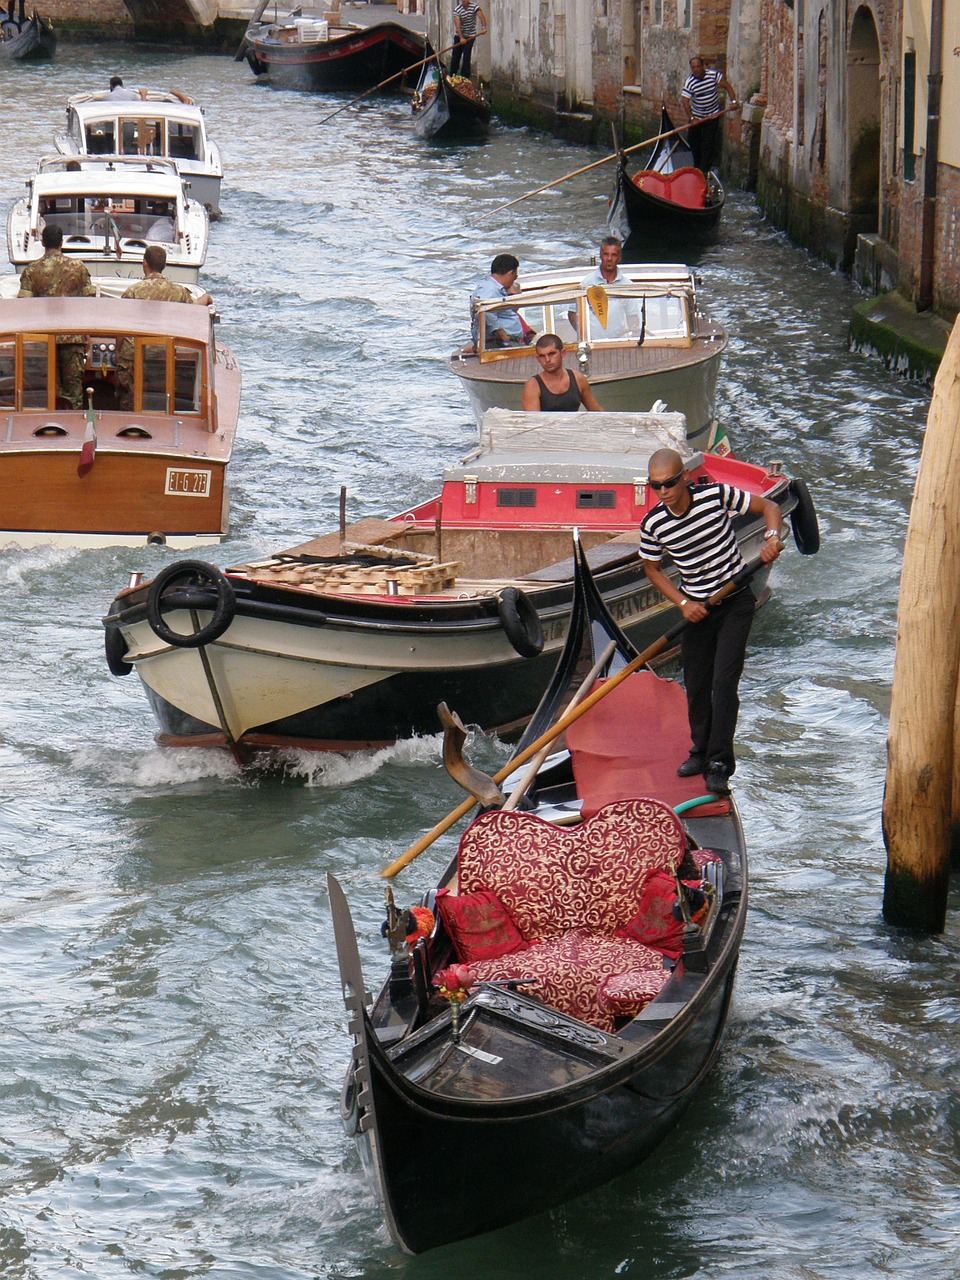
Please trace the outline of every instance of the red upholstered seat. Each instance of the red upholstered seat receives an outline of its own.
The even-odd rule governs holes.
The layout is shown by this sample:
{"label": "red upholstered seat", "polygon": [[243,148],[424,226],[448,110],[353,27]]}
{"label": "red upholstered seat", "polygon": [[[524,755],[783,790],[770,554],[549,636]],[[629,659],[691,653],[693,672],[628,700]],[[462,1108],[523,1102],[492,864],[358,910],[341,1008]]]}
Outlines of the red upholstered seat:
{"label": "red upholstered seat", "polygon": [[669,174],[663,174],[652,171],[644,171],[635,175],[633,179],[635,185],[647,193],[687,208],[705,208],[707,197],[707,182],[705,176],[698,168],[686,167]]}
{"label": "red upholstered seat", "polygon": [[[535,943],[527,950],[469,965],[476,981],[536,976],[538,983],[527,991],[552,1007],[607,1031],[614,1031],[616,1016],[631,1016],[658,994],[669,978],[661,953],[632,940],[599,936],[586,930],[576,929],[547,941]],[[608,999],[604,989],[615,979],[620,980],[618,990],[629,992],[627,998]]]}

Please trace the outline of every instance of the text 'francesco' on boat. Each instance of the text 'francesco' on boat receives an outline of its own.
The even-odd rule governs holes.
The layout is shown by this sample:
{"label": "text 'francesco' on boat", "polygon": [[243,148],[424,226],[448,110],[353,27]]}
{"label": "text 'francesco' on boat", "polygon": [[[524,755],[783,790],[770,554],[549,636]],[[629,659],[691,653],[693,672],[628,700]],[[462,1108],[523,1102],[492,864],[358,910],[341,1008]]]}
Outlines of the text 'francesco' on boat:
{"label": "text 'francesco' on boat", "polygon": [[[523,384],[540,370],[535,357],[536,340],[548,333],[560,337],[566,354],[589,379],[598,400],[607,411],[648,412],[658,402],[685,416],[690,447],[710,449],[721,434],[716,418],[716,385],[727,334],[722,325],[709,319],[700,306],[696,273],[679,264],[651,265],[621,265],[616,284],[588,282],[596,270],[588,266],[532,273],[517,278],[518,291],[503,299],[473,301],[473,342],[452,355],[448,367],[460,378],[478,422],[488,408],[520,409]],[[506,342],[504,332],[518,334]]]}
{"label": "text 'francesco' on boat", "polygon": [[582,554],[577,553],[577,586],[567,640],[549,687],[512,760],[490,779],[462,759],[463,724],[446,710],[445,764],[471,796],[382,873],[391,879],[457,821],[480,808],[439,880],[410,907],[400,907],[389,888],[383,934],[391,952],[388,977],[373,1001],[366,990],[359,947],[345,893],[333,875],[327,881],[353,1053],[341,1095],[341,1113],[377,1193],[390,1235],[400,1249],[414,1254],[497,1229],[572,1199],[651,1158],[676,1129],[720,1051],[746,924],[748,866],[744,834],[734,799],[704,793],[701,779],[677,777],[676,764],[689,742],[684,690],[644,668],[671,640],[669,633],[639,654],[606,611]]}
{"label": "text 'francesco' on boat", "polygon": [[35,174],[26,180],[27,194],[10,208],[7,226],[8,258],[18,271],[42,256],[41,233],[46,224],[58,226],[63,230],[63,253],[84,262],[93,276],[140,277],[144,251],[150,243],[162,243],[167,255],[166,275],[177,282],[196,283],[205,258],[209,240],[209,216],[199,201],[186,196],[182,180],[173,161],[158,157],[56,156],[41,158]]}
{"label": "text 'francesco' on boat", "polygon": [[[642,645],[677,611],[648,584],[640,554],[638,525],[659,498],[646,482],[649,458],[665,446],[682,453],[691,484],[725,482],[775,501],[801,534],[817,524],[806,487],[773,464],[768,467],[689,449],[684,418],[678,414],[591,414],[589,434],[577,414],[491,411],[484,418],[479,449],[445,474],[439,495],[391,517],[347,524],[341,507],[341,529],[281,553],[225,570],[195,560],[168,566],[157,578],[122,589],[104,620],[108,665],[119,676],[136,669],[160,726],[159,742],[171,745],[225,745],[240,752],[269,747],[360,748],[435,731],[434,705],[442,697],[483,730],[515,733],[533,712],[548,681],[568,627],[574,592],[574,565],[569,553],[571,529],[578,528],[604,600],[633,642]],[[734,519],[737,542],[745,559],[759,552],[765,530],[762,517],[749,514]]]}
{"label": "text 'francesco' on boat", "polygon": [[[239,413],[240,373],[234,354],[214,339],[214,318],[208,306],[94,296],[0,299],[0,543],[22,545],[51,542],[84,546],[167,542],[179,547],[218,541],[226,533],[229,505],[225,474],[232,451]],[[114,288],[130,283],[113,279]]]}

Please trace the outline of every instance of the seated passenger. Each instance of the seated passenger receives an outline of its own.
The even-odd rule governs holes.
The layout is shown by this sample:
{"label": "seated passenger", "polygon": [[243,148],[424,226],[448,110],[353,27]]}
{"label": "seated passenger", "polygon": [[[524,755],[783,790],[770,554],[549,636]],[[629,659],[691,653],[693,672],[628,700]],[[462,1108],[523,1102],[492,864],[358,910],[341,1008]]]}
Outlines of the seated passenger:
{"label": "seated passenger", "polygon": [[147,241],[167,243],[175,243],[177,238],[175,222],[170,215],[171,212],[169,202],[157,201],[154,206],[155,220],[148,227],[145,237]]}
{"label": "seated passenger", "polygon": [[[641,335],[642,324],[638,300],[610,296],[608,300],[606,326],[602,325],[598,316],[591,309],[589,337],[593,340]],[[616,285],[628,285],[630,280],[619,271],[622,254],[621,240],[614,236],[607,236],[600,245],[600,265],[580,282],[584,287]]]}
{"label": "seated passenger", "polygon": [[[511,254],[498,254],[491,264],[490,275],[478,284],[471,296],[471,325],[475,348],[478,348],[479,334],[476,305],[480,301],[505,299],[512,293],[517,291],[515,287],[519,268],[519,260]],[[517,311],[512,309],[504,309],[489,313],[485,316],[484,346],[488,348],[505,347],[524,345],[533,336]]]}
{"label": "seated passenger", "polygon": [[589,411],[602,412],[602,407],[596,399],[586,377],[582,373],[565,368],[563,364],[563,344],[558,335],[545,333],[537,340],[535,354],[542,371],[528,380],[523,386],[521,407],[525,411],[563,411],[578,412],[582,406]]}

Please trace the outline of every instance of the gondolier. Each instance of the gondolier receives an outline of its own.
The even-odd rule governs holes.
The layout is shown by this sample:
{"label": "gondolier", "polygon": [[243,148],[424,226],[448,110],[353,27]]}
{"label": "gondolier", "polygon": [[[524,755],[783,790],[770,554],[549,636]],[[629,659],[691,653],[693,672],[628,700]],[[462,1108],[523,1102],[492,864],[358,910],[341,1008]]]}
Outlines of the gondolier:
{"label": "gondolier", "polygon": [[[755,597],[748,585],[728,597],[718,606],[708,610],[707,601],[745,565],[738,546],[732,517],[762,513],[767,528],[760,555],[765,564],[772,564],[782,551],[780,510],[777,504],[757,495],[720,483],[692,487],[686,483],[686,470],[680,455],[669,448],[654,452],[649,465],[649,485],[663,497],[640,523],[640,548],[648,580],[663,596],[679,607],[688,626],[680,636],[692,747],[688,759],[679,766],[678,775],[686,778],[703,772],[707,790],[722,795],[729,791],[728,780],[735,770],[734,737],[739,707],[738,687],[755,606]],[[661,568],[663,554],[669,554],[680,573],[679,587]]]}
{"label": "gondolier", "polygon": [[454,10],[454,26],[458,42],[451,56],[450,71],[451,75],[460,74],[469,79],[471,74],[471,62],[473,46],[478,35],[486,34],[487,28],[485,15],[479,4],[466,0],[457,0]]}
{"label": "gondolier", "polygon": [[[681,92],[681,101],[688,121],[696,125],[687,132],[688,143],[693,154],[695,166],[706,175],[716,162],[720,135],[720,90],[730,96],[732,106],[736,106],[738,101],[736,92],[723,73],[713,68],[706,68],[701,57],[695,57],[690,60],[691,74],[687,79]],[[712,116],[718,117],[713,119],[704,119]]]}

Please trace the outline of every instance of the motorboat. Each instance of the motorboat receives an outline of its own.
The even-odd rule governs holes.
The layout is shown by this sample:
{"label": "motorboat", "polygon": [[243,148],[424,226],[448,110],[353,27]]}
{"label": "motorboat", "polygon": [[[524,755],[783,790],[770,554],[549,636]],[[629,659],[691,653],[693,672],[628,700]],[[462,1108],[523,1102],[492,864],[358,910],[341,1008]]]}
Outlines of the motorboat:
{"label": "motorboat", "polygon": [[35,10],[29,19],[26,15],[25,0],[19,0],[18,8],[15,0],[9,0],[8,6],[0,9],[0,62],[51,59],[56,52],[57,38],[53,26]]}
{"label": "motorboat", "polygon": [[312,16],[299,12],[287,19],[257,23],[248,28],[243,45],[248,63],[255,75],[268,77],[277,86],[310,89],[344,88],[367,89],[395,76],[399,80],[406,69],[419,64],[432,52],[425,36],[393,20],[365,25],[343,19],[340,8]]}
{"label": "motorboat", "polygon": [[[649,458],[660,447],[674,448],[684,456],[693,482],[728,482],[772,499],[804,526],[817,522],[804,482],[788,478],[781,470],[690,450],[680,414],[594,414],[589,435],[569,412],[529,414],[492,410],[486,415],[479,449],[446,473],[438,496],[386,519],[366,518],[284,551],[222,570],[198,560],[170,564],[154,578],[120,590],[104,620],[107,663],[118,676],[136,669],[159,724],[158,742],[170,746],[225,745],[239,757],[270,747],[349,750],[380,746],[435,730],[434,705],[442,697],[480,728],[510,736],[523,727],[547,684],[567,632],[573,599],[574,565],[569,552],[571,529],[578,528],[605,603],[633,642],[643,644],[678,612],[647,581],[638,545],[638,522],[657,499],[646,483]],[[737,539],[745,558],[757,552],[766,530],[761,516],[736,520]]]}
{"label": "motorboat", "polygon": [[[352,1049],[341,1097],[341,1116],[373,1186],[392,1240],[403,1252],[416,1254],[492,1231],[572,1200],[665,1151],[669,1161],[686,1142],[682,1119],[721,1050],[748,913],[747,845],[734,798],[704,793],[702,779],[678,779],[675,768],[689,745],[685,695],[679,686],[648,671],[594,591],[578,590],[568,640],[550,686],[513,759],[489,779],[462,760],[463,725],[446,709],[444,760],[453,777],[472,792],[463,804],[382,873],[388,877],[383,985],[371,1000],[346,893],[330,874],[328,892]],[[435,837],[475,810],[478,798],[484,806],[463,833],[454,858],[425,894],[401,896],[393,881]],[[578,583],[590,573],[578,552]]]}
{"label": "motorboat", "polygon": [[63,254],[83,260],[93,276],[141,277],[144,251],[150,243],[161,243],[167,254],[166,276],[178,282],[196,283],[206,255],[209,236],[209,217],[201,202],[187,197],[174,161],[161,157],[54,156],[41,158],[36,173],[26,180],[27,195],[14,203],[7,218],[8,258],[18,271],[44,255],[40,233],[47,222],[63,228]]}
{"label": "motorboat", "polygon": [[173,162],[185,184],[189,196],[204,205],[211,217],[219,217],[223,171],[219,147],[207,135],[203,109],[182,93],[173,90],[143,89],[139,101],[119,100],[107,90],[81,93],[69,98],[66,109],[66,128],[54,135],[57,151],[66,156],[115,156],[166,157]]}
{"label": "motorboat", "polygon": [[438,63],[431,63],[425,69],[412,100],[414,128],[417,136],[426,139],[475,139],[485,137],[489,131],[492,109],[481,88],[464,76],[450,74]]}
{"label": "motorboat", "polygon": [[[598,402],[609,412],[649,412],[657,403],[685,416],[690,447],[713,449],[726,434],[716,418],[716,387],[721,359],[728,340],[724,327],[703,313],[696,274],[688,267],[674,264],[620,265],[620,282],[606,286],[584,283],[593,270],[588,266],[531,273],[517,278],[518,291],[506,299],[475,301],[472,306],[473,341],[451,355],[448,368],[461,380],[478,423],[489,408],[520,409],[523,384],[541,370],[535,358],[535,341],[544,334],[555,334],[562,340],[568,365],[587,375]],[[515,345],[503,346],[497,316],[505,311],[520,317],[525,337]]]}
{"label": "motorboat", "polygon": [[[226,534],[229,508],[226,474],[237,428],[241,375],[232,351],[215,340],[211,307],[181,303],[119,299],[104,292],[94,297],[0,298],[0,410],[5,424],[0,446],[0,544],[9,545],[57,544],[87,547],[165,543],[180,549],[218,541]],[[83,407],[76,407],[63,380],[64,346],[80,353]],[[130,283],[112,278],[104,286],[106,290]],[[123,364],[129,371],[126,389],[117,369]]]}
{"label": "motorboat", "polygon": [[715,236],[725,199],[724,187],[714,171],[705,175],[694,165],[693,154],[683,134],[677,130],[666,109],[662,106],[659,138],[640,170],[630,175],[626,156],[622,154],[619,161],[615,193],[610,208],[609,221],[614,232],[626,239],[634,236],[695,246]]}

